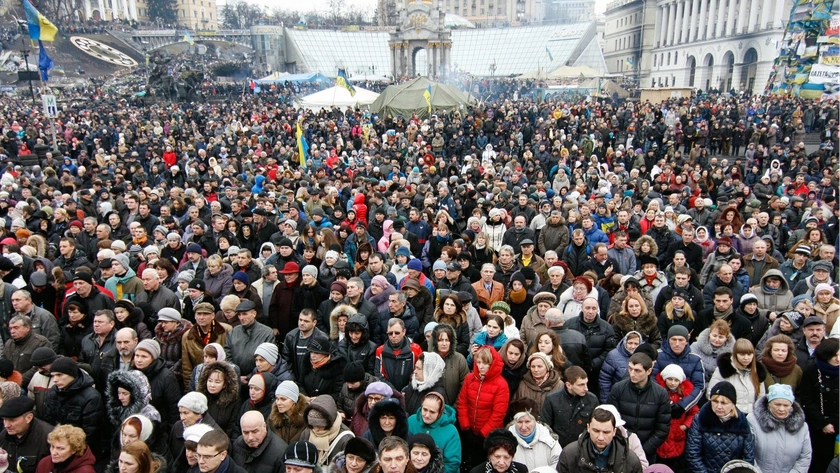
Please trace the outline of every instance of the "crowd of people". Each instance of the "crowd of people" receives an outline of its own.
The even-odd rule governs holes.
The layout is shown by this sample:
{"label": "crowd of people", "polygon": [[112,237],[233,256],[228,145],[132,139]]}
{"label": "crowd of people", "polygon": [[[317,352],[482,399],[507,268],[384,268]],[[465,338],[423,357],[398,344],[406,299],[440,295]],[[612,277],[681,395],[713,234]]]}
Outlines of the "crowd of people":
{"label": "crowd of people", "polygon": [[[599,471],[819,473],[837,471],[838,389],[838,186],[836,105],[771,97],[707,96],[661,102],[535,102],[506,79],[491,87],[498,99],[459,111],[434,110],[431,117],[381,117],[359,110],[298,111],[263,94],[246,94],[219,104],[141,105],[102,99],[97,89],[63,102],[53,144],[48,121],[19,102],[3,98],[0,191],[0,400],[0,448],[18,473],[231,473],[490,473]],[[298,125],[309,149],[299,156]]]}

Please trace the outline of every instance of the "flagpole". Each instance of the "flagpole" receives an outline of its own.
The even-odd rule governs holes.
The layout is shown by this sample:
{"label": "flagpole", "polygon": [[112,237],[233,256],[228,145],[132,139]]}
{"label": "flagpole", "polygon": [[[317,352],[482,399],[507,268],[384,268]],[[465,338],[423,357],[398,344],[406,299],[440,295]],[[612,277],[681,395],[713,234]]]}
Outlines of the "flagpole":
{"label": "flagpole", "polygon": [[[54,152],[58,150],[57,143],[55,123],[55,118],[51,116],[50,117],[52,140],[52,149]],[[39,65],[39,77],[41,84],[41,96],[43,97],[44,93],[47,89],[47,87],[40,69],[40,63]],[[43,49],[43,44],[39,44],[39,59],[40,57],[40,49]],[[57,112],[57,106],[56,109]]]}

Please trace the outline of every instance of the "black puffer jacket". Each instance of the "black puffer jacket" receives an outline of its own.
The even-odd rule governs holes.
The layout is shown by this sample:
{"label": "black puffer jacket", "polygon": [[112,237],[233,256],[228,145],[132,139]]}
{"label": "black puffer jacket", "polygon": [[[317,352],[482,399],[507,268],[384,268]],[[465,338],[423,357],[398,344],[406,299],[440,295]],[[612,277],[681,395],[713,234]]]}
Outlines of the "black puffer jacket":
{"label": "black puffer jacket", "polygon": [[667,391],[650,378],[643,388],[639,389],[627,378],[613,385],[606,403],[616,406],[626,424],[626,430],[637,434],[648,458],[654,458],[656,450],[666,439],[670,430],[671,412],[670,398]]}
{"label": "black puffer jacket", "polygon": [[586,430],[586,426],[593,411],[599,405],[598,398],[588,391],[583,397],[569,394],[564,387],[546,396],[544,400],[540,416],[540,421],[546,423],[558,437],[558,441],[563,448],[573,442]]}
{"label": "black puffer jacket", "polygon": [[337,402],[339,394],[344,383],[344,370],[347,363],[345,359],[339,354],[333,353],[327,364],[317,369],[313,369],[310,357],[310,353],[307,353],[302,368],[302,382],[300,385],[301,391],[310,397],[314,397],[324,395],[329,395]]}
{"label": "black puffer jacket", "polygon": [[[118,430],[124,420],[135,414],[141,414],[156,422],[160,422],[160,415],[155,407],[150,404],[151,396],[151,388],[146,377],[136,370],[126,371],[119,370],[111,373],[108,377],[106,396],[107,402],[106,406],[108,418],[112,425]],[[128,406],[123,406],[118,397],[118,388],[126,389],[130,393],[131,401]]]}
{"label": "black puffer jacket", "polygon": [[87,444],[97,446],[97,441],[91,439],[99,439],[98,431],[101,427],[103,416],[105,412],[101,396],[94,388],[94,380],[88,373],[80,369],[79,374],[65,389],[59,389],[56,385],[52,386],[45,396],[44,405],[44,420],[52,425],[69,424],[83,429],[87,437]]}
{"label": "black puffer jacket", "polygon": [[[231,364],[224,362],[214,362],[204,367],[198,380],[196,391],[205,395],[208,401],[208,412],[213,418],[222,430],[231,437],[235,430],[234,425],[238,423],[239,410],[241,406],[239,392],[240,382]],[[207,391],[207,380],[213,372],[222,372],[224,383],[222,391],[217,394],[212,394]]]}
{"label": "black puffer jacket", "polygon": [[82,340],[88,335],[92,333],[92,316],[86,316],[82,321],[76,324],[71,324],[69,318],[65,317],[58,323],[60,331],[60,343],[58,349],[58,354],[76,359],[78,359],[82,348]]}
{"label": "black puffer jacket", "polygon": [[[344,307],[350,308],[354,313],[349,318],[345,326],[345,332],[347,335],[339,342],[338,349],[339,355],[344,358],[347,364],[358,361],[362,364],[366,373],[373,374],[376,346],[370,339],[370,335],[367,318],[361,314],[357,314],[351,306],[342,304],[335,308],[333,313],[338,310]],[[358,343],[353,343],[349,336],[351,331],[360,331],[362,336]]]}
{"label": "black puffer jacket", "polygon": [[617,346],[617,339],[614,328],[602,318],[598,317],[590,324],[585,322],[581,313],[578,317],[568,320],[564,325],[567,329],[579,332],[584,335],[589,352],[592,368],[589,374],[591,380],[593,373],[595,381],[597,381],[597,375],[600,371],[601,367],[609,352]]}
{"label": "black puffer jacket", "polygon": [[259,372],[252,375],[252,378],[256,376],[262,376],[265,386],[265,390],[262,399],[258,402],[253,402],[250,398],[243,401],[240,407],[239,415],[234,422],[234,436],[241,435],[241,428],[238,420],[247,412],[253,410],[257,410],[261,412],[266,420],[270,416],[272,407],[275,398],[274,393],[278,384],[276,378],[273,374],[266,372]]}
{"label": "black puffer jacket", "polygon": [[283,462],[284,454],[288,445],[274,433],[269,430],[263,442],[255,449],[249,447],[241,436],[234,441],[232,446],[231,457],[232,461],[243,468],[249,473],[272,473],[284,471]]}

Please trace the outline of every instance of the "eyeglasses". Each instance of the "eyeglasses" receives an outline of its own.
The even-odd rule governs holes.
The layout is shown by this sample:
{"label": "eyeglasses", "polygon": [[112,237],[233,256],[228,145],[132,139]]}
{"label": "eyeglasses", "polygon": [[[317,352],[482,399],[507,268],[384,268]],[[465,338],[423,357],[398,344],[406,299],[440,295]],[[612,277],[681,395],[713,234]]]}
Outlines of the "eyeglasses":
{"label": "eyeglasses", "polygon": [[206,461],[216,457],[222,453],[223,453],[223,450],[212,455],[204,455],[196,453],[194,455],[197,461],[202,461],[202,460]]}
{"label": "eyeglasses", "polygon": [[403,333],[400,331],[390,331],[386,334],[390,336],[393,335],[399,335]]}

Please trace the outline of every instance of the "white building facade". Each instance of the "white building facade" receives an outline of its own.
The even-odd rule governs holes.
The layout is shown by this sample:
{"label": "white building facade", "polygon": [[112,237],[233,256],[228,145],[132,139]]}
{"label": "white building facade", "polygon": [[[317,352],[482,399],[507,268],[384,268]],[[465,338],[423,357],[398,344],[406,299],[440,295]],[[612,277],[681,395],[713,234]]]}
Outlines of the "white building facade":
{"label": "white building facade", "polygon": [[769,77],[791,10],[791,0],[646,0],[655,4],[656,35],[649,74],[643,74],[640,86],[645,87],[689,87],[705,90],[762,92]]}

